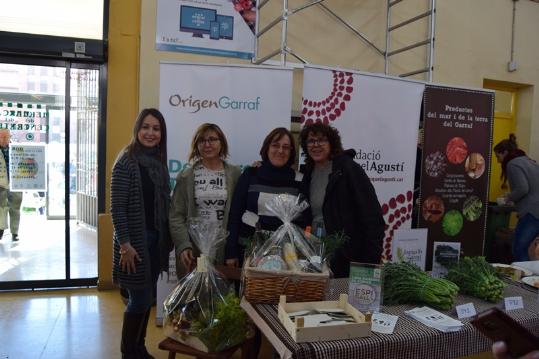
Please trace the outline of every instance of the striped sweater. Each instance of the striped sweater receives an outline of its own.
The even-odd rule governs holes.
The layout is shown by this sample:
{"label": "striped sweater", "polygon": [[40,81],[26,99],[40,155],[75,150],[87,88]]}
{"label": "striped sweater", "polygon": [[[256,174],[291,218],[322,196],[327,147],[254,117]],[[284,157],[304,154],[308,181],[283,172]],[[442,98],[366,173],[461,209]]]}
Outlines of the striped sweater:
{"label": "striped sweater", "polygon": [[[145,214],[140,171],[137,161],[128,158],[127,151],[123,151],[117,159],[113,167],[111,181],[111,213],[113,228],[113,281],[124,288],[137,289],[143,288],[151,283],[149,254],[145,239]],[[120,256],[120,244],[129,242],[139,255],[141,260],[136,263],[136,272],[131,274],[122,271],[119,264]],[[168,246],[165,239],[161,234],[159,242],[161,267],[164,271],[168,264]]]}

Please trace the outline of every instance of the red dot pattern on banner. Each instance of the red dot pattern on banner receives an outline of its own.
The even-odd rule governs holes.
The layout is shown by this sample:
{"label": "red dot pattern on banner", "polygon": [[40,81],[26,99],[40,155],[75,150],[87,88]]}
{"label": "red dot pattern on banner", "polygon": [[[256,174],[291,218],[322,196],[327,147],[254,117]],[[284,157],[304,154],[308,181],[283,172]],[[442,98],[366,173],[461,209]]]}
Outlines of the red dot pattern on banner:
{"label": "red dot pattern on banner", "polygon": [[408,191],[404,194],[399,194],[389,199],[389,202],[381,204],[382,212],[385,222],[385,233],[383,246],[382,259],[387,260],[391,260],[391,248],[394,231],[398,229],[406,223],[410,221],[413,207],[412,200],[413,202],[413,195],[412,191]]}
{"label": "red dot pattern on banner", "polygon": [[351,95],[354,90],[353,84],[354,80],[352,73],[333,70],[333,81],[331,93],[325,98],[319,101],[306,99],[303,99],[303,108],[301,112],[300,122],[305,125],[309,125],[318,122],[328,124],[338,119],[347,108],[346,102],[350,102],[352,97]]}

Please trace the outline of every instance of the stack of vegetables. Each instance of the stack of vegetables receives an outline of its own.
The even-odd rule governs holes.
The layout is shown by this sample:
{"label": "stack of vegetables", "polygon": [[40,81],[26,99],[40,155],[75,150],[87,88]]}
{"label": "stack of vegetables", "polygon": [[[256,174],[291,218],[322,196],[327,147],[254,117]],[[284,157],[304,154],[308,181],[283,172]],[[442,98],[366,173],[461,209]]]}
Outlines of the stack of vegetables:
{"label": "stack of vegetables", "polygon": [[503,293],[505,285],[503,281],[499,279],[495,268],[487,262],[484,257],[464,257],[456,264],[450,267],[446,278],[459,286],[461,293],[467,294],[472,296],[492,302],[497,302],[503,298]]}
{"label": "stack of vegetables", "polygon": [[385,304],[421,303],[443,310],[448,310],[452,308],[459,289],[457,285],[449,280],[438,278],[433,278],[416,266],[410,263],[403,262],[401,263],[386,263],[383,268],[384,282],[383,295]]}
{"label": "stack of vegetables", "polygon": [[191,219],[189,229],[190,236],[196,246],[200,249],[201,255],[197,260],[197,268],[179,280],[178,284],[168,296],[163,303],[166,332],[169,337],[200,350],[207,352],[218,352],[241,343],[245,339],[248,332],[247,315],[239,305],[239,301],[228,282],[217,271],[213,265],[216,249],[226,238],[227,234],[217,222],[207,222]]}

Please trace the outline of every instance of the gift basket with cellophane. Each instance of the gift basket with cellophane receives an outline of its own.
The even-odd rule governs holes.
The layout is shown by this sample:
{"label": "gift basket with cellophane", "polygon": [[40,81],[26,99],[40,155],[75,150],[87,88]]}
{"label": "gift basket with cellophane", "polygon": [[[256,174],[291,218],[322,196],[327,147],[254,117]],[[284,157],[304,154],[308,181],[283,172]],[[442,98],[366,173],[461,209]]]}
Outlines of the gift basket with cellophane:
{"label": "gift basket with cellophane", "polygon": [[267,209],[284,223],[276,231],[269,234],[269,238],[252,243],[243,267],[243,294],[247,300],[253,303],[279,303],[279,295],[287,295],[287,300],[291,302],[320,301],[324,299],[326,287],[330,275],[323,249],[323,242],[307,233],[292,222],[302,214],[310,205],[302,197],[286,194],[280,194],[266,204]]}
{"label": "gift basket with cellophane", "polygon": [[248,330],[246,313],[240,308],[238,299],[229,283],[225,280],[215,268],[212,261],[220,244],[226,239],[227,233],[217,222],[205,222],[197,220],[190,220],[189,229],[190,237],[202,254],[197,259],[197,265],[195,269],[182,278],[172,292],[168,295],[163,304],[164,308],[165,324],[167,335],[171,338],[205,352],[218,352],[241,343],[245,340]]}

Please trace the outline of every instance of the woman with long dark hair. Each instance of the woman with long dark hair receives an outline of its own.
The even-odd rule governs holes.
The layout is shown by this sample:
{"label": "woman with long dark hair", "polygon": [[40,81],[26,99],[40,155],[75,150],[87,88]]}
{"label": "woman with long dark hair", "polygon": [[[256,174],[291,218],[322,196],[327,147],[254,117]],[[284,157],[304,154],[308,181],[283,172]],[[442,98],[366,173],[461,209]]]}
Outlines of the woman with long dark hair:
{"label": "woman with long dark hair", "polygon": [[502,168],[501,178],[503,179],[502,188],[507,188],[506,184],[509,182],[510,192],[505,195],[506,202],[514,202],[518,213],[518,220],[512,246],[514,261],[529,261],[528,249],[533,240],[539,235],[539,165],[533,160],[527,156],[525,152],[518,148],[515,135],[511,134],[508,139],[500,141],[494,148],[495,155]]}
{"label": "woman with long dark hair", "polygon": [[168,269],[168,255],[172,247],[168,227],[168,213],[170,201],[169,179],[166,147],[167,135],[164,117],[157,109],[149,108],[141,111],[135,123],[131,142],[120,153],[113,166],[111,182],[111,213],[113,228],[113,280],[128,292],[129,298],[124,314],[121,342],[122,358],[154,358],[146,350],[145,339],[150,310],[154,300],[154,294],[159,273]]}

